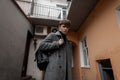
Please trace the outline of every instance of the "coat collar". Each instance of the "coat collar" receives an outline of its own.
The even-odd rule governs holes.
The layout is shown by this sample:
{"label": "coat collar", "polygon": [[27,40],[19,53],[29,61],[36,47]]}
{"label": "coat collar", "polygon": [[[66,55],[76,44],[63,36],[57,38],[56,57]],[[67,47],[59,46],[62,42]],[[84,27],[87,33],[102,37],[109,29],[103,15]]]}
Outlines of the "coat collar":
{"label": "coat collar", "polygon": [[59,32],[61,31],[57,31],[55,34],[59,39],[63,38],[61,33]]}
{"label": "coat collar", "polygon": [[58,30],[55,34],[59,36],[61,36],[61,34]]}

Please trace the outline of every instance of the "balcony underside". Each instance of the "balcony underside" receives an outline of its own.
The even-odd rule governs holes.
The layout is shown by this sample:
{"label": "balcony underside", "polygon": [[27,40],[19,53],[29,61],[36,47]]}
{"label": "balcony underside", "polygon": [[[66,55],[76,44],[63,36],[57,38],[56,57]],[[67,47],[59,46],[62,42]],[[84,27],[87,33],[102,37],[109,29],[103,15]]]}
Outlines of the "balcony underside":
{"label": "balcony underside", "polygon": [[35,24],[40,25],[51,27],[57,27],[59,22],[59,20],[50,19],[40,18],[33,17],[29,17],[29,19],[31,23],[37,25]]}
{"label": "balcony underside", "polygon": [[99,0],[73,0],[70,10],[68,15],[68,19],[70,19],[72,23],[72,29],[73,31],[77,31],[82,25],[86,19],[89,15],[90,13],[93,9]]}

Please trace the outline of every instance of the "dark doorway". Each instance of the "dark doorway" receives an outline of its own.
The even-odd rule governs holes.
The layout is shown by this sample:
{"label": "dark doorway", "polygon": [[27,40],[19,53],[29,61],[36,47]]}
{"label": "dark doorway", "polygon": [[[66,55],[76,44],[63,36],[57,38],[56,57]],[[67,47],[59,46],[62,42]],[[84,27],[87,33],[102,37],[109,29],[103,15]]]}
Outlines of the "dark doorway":
{"label": "dark doorway", "polygon": [[112,68],[111,64],[110,59],[104,59],[106,60],[102,60],[98,61],[99,65],[100,72],[101,80],[114,80],[114,77]]}
{"label": "dark doorway", "polygon": [[26,42],[25,50],[23,63],[22,68],[22,72],[21,76],[23,77],[26,76],[27,66],[28,62],[29,50],[30,46],[30,42],[32,38],[32,34],[28,31],[27,35]]}

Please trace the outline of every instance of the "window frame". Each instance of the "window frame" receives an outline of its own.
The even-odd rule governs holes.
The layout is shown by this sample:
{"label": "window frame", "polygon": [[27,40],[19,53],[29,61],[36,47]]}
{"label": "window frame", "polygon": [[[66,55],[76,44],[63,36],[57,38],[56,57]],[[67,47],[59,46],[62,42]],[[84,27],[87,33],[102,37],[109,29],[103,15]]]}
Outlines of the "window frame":
{"label": "window frame", "polygon": [[84,37],[80,42],[80,57],[81,67],[86,68],[90,68],[90,62],[88,52],[87,40],[86,39],[88,38]]}

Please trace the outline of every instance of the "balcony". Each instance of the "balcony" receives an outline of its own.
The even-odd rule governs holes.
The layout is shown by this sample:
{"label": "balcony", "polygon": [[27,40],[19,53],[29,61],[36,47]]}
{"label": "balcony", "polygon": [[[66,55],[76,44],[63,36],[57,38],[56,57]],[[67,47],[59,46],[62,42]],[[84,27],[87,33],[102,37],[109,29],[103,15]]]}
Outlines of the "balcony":
{"label": "balcony", "polygon": [[46,5],[35,2],[33,1],[35,0],[29,1],[31,0],[16,0],[17,4],[18,4],[25,14],[26,16],[27,14],[27,16],[31,22],[31,23],[36,24],[44,25],[51,26],[57,26],[57,25],[59,21],[67,18],[67,13],[68,11],[67,6],[63,6],[59,5],[54,6]]}

